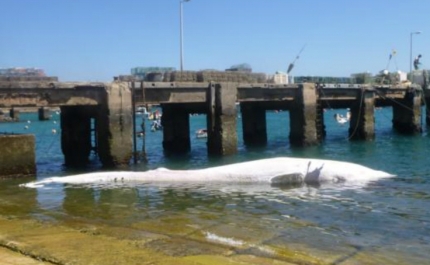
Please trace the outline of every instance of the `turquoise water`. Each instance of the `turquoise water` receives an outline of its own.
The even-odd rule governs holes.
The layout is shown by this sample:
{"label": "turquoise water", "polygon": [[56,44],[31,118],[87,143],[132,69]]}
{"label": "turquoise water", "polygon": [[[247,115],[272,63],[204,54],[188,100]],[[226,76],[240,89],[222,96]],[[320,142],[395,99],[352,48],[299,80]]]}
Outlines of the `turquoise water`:
{"label": "turquoise water", "polygon": [[[372,182],[362,186],[352,187],[340,184],[336,185],[306,186],[282,188],[248,185],[229,186],[213,185],[157,185],[141,184],[133,186],[93,187],[55,185],[47,189],[39,189],[35,192],[19,189],[18,184],[29,180],[1,181],[0,197],[27,202],[25,208],[12,210],[11,215],[49,216],[53,218],[70,219],[78,218],[87,222],[136,228],[137,224],[156,220],[161,228],[174,216],[181,220],[187,220],[183,229],[191,227],[211,240],[221,244],[241,245],[239,250],[276,259],[276,255],[263,249],[266,247],[283,247],[308,253],[333,264],[341,264],[347,260],[358,265],[360,255],[370,256],[373,261],[365,264],[430,264],[430,140],[426,130],[422,135],[408,136],[399,135],[391,129],[391,108],[376,110],[376,137],[373,142],[348,141],[348,125],[338,125],[332,116],[339,111],[344,116],[347,110],[329,110],[325,112],[327,137],[320,146],[305,148],[292,148],[288,143],[289,127],[288,112],[267,112],[268,142],[267,147],[249,148],[242,144],[240,118],[238,122],[239,150],[237,155],[220,158],[208,158],[206,150],[206,139],[196,139],[194,132],[205,127],[206,119],[205,115],[191,116],[192,151],[186,155],[166,158],[161,150],[162,132],[150,132],[148,121],[146,144],[147,162],[130,166],[134,170],[143,170],[161,167],[180,169],[192,169],[255,159],[280,156],[308,157],[349,161],[394,174],[396,177]],[[60,145],[60,133],[52,134],[52,128],[60,132],[59,115],[54,113],[50,121],[38,121],[35,113],[21,113],[21,122],[0,124],[0,132],[34,133],[36,137],[38,179],[56,175],[64,175],[72,173],[64,168]],[[100,165],[95,158],[89,170],[97,170]],[[169,231],[173,234],[178,233],[186,238],[193,233]],[[142,138],[137,138],[138,148],[142,148]]]}

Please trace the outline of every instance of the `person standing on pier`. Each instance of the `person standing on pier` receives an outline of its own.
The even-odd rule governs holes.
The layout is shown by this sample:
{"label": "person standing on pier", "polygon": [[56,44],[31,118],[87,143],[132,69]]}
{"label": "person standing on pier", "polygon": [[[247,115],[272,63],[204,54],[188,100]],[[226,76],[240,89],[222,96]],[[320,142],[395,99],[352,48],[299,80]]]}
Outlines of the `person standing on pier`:
{"label": "person standing on pier", "polygon": [[415,70],[419,70],[419,65],[421,65],[420,59],[422,56],[420,53],[414,60],[413,65],[414,63],[414,68]]}

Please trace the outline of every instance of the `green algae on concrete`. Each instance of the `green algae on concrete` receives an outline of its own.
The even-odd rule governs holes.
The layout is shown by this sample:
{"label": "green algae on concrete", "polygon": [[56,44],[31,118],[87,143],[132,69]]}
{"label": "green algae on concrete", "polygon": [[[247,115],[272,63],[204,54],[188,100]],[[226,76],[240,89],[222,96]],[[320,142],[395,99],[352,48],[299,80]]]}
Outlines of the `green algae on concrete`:
{"label": "green algae on concrete", "polygon": [[107,265],[112,264],[120,265],[127,264],[199,264],[194,262],[182,261],[153,251],[149,249],[135,247],[132,241],[126,240],[120,240],[104,235],[99,235],[95,236],[72,229],[63,226],[24,220],[10,220],[0,219],[0,247],[7,247],[25,255],[54,264],[103,264]]}
{"label": "green algae on concrete", "polygon": [[35,152],[35,135],[30,135],[0,134],[0,145],[1,149],[0,154],[0,178],[11,177],[18,177],[22,176],[35,175],[36,171]]}
{"label": "green algae on concrete", "polygon": [[48,263],[31,258],[21,254],[9,249],[0,247],[0,256],[1,264],[4,265],[15,265],[19,264],[20,265],[46,265],[50,263]]}
{"label": "green algae on concrete", "polygon": [[[27,261],[19,264],[50,264],[65,265],[96,264],[112,265],[147,264],[173,264],[184,265],[261,264],[284,265],[297,264],[308,265],[341,264],[345,265],[362,264],[423,264],[418,262],[409,263],[401,257],[395,255],[388,257],[377,249],[361,249],[348,255],[340,255],[332,252],[333,256],[316,254],[311,249],[307,250],[306,246],[298,247],[293,244],[288,246],[262,244],[239,248],[222,244],[216,244],[202,240],[192,239],[187,235],[162,235],[134,229],[105,225],[91,225],[82,223],[74,226],[72,222],[45,222],[0,216],[0,260],[10,258],[10,251],[13,251]],[[17,259],[21,258],[15,255]]]}
{"label": "green algae on concrete", "polygon": [[[43,261],[53,264],[113,264],[117,265],[130,264],[162,264],[195,265],[209,264],[213,265],[224,264],[288,264],[283,262],[261,263],[264,258],[256,257],[254,262],[242,260],[237,256],[232,255],[228,248],[200,242],[201,255],[191,249],[197,245],[189,245],[185,239],[175,238],[166,240],[162,239],[157,240],[158,248],[145,245],[136,245],[136,240],[126,240],[99,234],[95,235],[86,233],[57,224],[18,219],[10,220],[0,217],[0,249],[9,249],[26,256],[31,257],[35,260]],[[179,252],[178,244],[183,250],[189,247],[190,249],[182,254],[178,253],[170,253],[167,249],[172,250],[174,245]]]}
{"label": "green algae on concrete", "polygon": [[171,215],[167,217],[162,217],[155,219],[151,219],[144,221],[136,223],[133,226],[134,228],[141,229],[155,233],[174,235],[182,235],[182,236],[190,234],[196,231],[196,227],[192,226],[193,222],[189,218],[178,216]]}

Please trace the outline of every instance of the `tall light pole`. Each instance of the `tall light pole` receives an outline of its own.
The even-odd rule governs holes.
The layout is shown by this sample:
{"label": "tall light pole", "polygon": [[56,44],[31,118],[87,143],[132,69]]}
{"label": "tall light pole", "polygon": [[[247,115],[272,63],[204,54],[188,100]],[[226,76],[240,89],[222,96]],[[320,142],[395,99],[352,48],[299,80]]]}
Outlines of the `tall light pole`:
{"label": "tall light pole", "polygon": [[414,31],[416,32],[411,32],[410,35],[410,74],[412,71],[412,56],[413,48],[412,50],[413,44],[413,35],[416,34],[421,34],[421,31]]}
{"label": "tall light pole", "polygon": [[183,69],[183,14],[183,8],[182,6],[184,2],[188,2],[191,0],[181,0],[180,3],[180,70],[182,73]]}

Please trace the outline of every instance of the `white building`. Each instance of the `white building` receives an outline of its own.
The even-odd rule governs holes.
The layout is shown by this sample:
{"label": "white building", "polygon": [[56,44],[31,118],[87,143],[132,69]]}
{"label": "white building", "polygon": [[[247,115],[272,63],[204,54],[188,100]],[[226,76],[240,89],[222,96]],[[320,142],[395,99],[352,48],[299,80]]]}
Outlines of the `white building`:
{"label": "white building", "polygon": [[278,71],[273,75],[268,78],[274,83],[277,84],[289,84],[288,76],[289,75],[285,73],[280,71]]}

